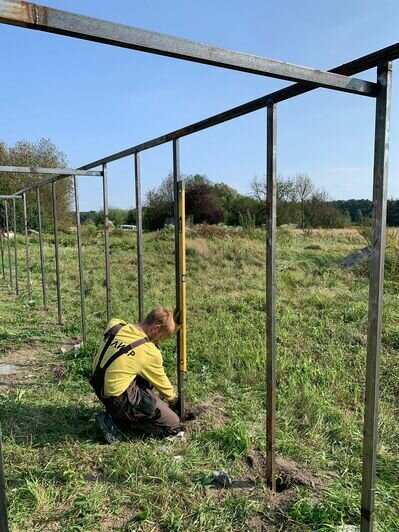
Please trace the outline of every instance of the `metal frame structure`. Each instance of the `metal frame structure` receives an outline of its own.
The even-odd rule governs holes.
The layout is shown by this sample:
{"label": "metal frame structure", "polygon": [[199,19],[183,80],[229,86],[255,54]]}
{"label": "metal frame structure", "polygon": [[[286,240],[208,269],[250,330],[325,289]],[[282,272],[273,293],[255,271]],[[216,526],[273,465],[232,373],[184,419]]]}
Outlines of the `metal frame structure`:
{"label": "metal frame structure", "polygon": [[[51,183],[53,192],[54,232],[57,241],[55,185],[57,180],[72,176],[74,181],[83,336],[85,340],[84,282],[79,217],[79,205],[76,175],[101,175],[103,182],[105,258],[107,316],[111,317],[111,302],[107,174],[107,164],[133,154],[136,193],[138,294],[139,320],[144,316],[140,152],[169,142],[173,143],[173,162],[175,225],[176,306],[179,313],[179,328],[177,340],[177,364],[179,392],[183,400],[181,418],[184,414],[184,376],[186,371],[185,240],[184,183],[180,176],[179,153],[179,139],[186,136],[261,109],[267,109],[267,142],[266,171],[267,179],[266,268],[266,448],[267,454],[266,477],[271,489],[276,490],[275,436],[276,432],[276,244],[277,104],[320,87],[376,98],[373,188],[372,249],[370,267],[367,359],[363,454],[363,472],[361,518],[361,532],[373,530],[374,519],[378,412],[383,286],[386,228],[386,213],[392,62],[399,57],[399,43],[395,44],[334,68],[326,72],[164,35],[16,0],[0,0],[0,23],[8,24],[190,61],[297,82],[274,92],[203,120],[82,166],[78,170],[0,167],[0,172],[48,173],[56,175],[48,179],[40,181],[1,199],[5,200],[23,198],[28,286],[30,292],[26,202],[26,192],[36,189],[38,206],[43,297],[43,304],[46,309],[46,301],[39,190],[41,186]],[[375,83],[352,77],[356,74],[377,67],[377,78]],[[57,267],[58,322],[62,322],[61,296],[59,286],[59,272]],[[4,277],[4,248],[1,240],[2,265]],[[58,260],[57,244],[55,248],[56,264]],[[102,171],[89,171],[100,166]]]}

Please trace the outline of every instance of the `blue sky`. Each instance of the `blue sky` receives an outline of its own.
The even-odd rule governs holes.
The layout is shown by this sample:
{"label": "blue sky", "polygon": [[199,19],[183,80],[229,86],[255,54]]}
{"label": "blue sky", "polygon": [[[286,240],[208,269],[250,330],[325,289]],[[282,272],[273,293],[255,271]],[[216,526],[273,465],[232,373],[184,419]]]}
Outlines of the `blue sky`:
{"label": "blue sky", "polygon": [[[23,137],[31,141],[47,136],[66,153],[71,167],[76,167],[266,94],[288,84],[281,81],[24,29],[0,24],[0,59],[2,67],[0,90],[1,139],[12,144]],[[257,0],[235,1],[188,0],[116,1],[46,0],[48,6],[307,66],[327,69],[398,41],[399,3],[394,0],[348,0],[322,1],[318,0],[273,2]],[[320,89],[279,105],[278,124],[278,171],[283,177],[305,172],[333,198],[371,197],[375,101],[367,98]],[[216,182],[224,182],[247,194],[251,178],[265,174],[265,114],[263,110],[181,140],[181,165],[183,173],[203,173]],[[126,208],[134,204],[133,161],[129,158],[109,165],[110,205]],[[172,167],[172,148],[167,145],[142,153],[143,192],[157,185]],[[398,60],[394,74],[390,161],[389,197],[399,197],[399,103],[395,71],[399,66]],[[81,210],[96,209],[101,205],[101,184],[99,179],[81,177]],[[375,70],[358,76],[375,81]]]}

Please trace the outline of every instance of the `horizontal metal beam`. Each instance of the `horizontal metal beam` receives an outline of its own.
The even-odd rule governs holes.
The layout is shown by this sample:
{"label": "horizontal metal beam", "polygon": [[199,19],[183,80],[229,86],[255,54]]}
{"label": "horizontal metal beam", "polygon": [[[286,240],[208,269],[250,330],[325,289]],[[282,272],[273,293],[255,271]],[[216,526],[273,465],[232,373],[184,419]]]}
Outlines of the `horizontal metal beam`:
{"label": "horizontal metal beam", "polygon": [[63,11],[19,0],[0,0],[0,22],[4,23],[101,43],[205,64],[265,76],[287,80],[305,82],[314,85],[367,96],[376,96],[376,84],[366,81],[320,70],[217,47],[125,25]]}
{"label": "horizontal metal beam", "polygon": [[68,177],[73,177],[73,175],[89,175],[102,176],[102,172],[93,172],[89,174],[87,173],[79,174],[79,171],[75,170],[72,170],[72,174],[68,175],[69,174],[63,174],[59,175],[46,179],[38,181],[27,186],[22,189],[15,192],[15,194],[21,194],[49,184],[54,183],[60,180],[64,179]]}
{"label": "horizontal metal beam", "polygon": [[18,196],[14,194],[10,195],[0,195],[0,199],[4,200],[4,199],[6,200],[11,199],[9,200],[14,199],[22,199],[22,196]]}
{"label": "horizontal metal beam", "polygon": [[[115,161],[134,154],[163,144],[174,140],[206,129],[223,123],[256,111],[266,107],[270,103],[278,103],[311,91],[316,89],[306,84],[297,83],[246,103],[217,114],[203,120],[196,122],[153,139],[126,149],[106,157],[100,159],[79,168],[86,169],[94,168],[103,164]],[[332,72],[342,72],[351,75],[373,68],[384,62],[393,60],[399,58],[399,42],[395,44],[336,67],[330,70]]]}
{"label": "horizontal metal beam", "polygon": [[101,171],[83,170],[79,169],[55,168],[29,167],[7,166],[0,166],[0,172],[20,173],[39,174],[43,174],[66,175],[64,176],[73,175],[99,176],[103,175]]}
{"label": "horizontal metal beam", "polygon": [[[266,107],[270,103],[278,103],[311,91],[316,89],[306,84],[296,83],[284,88],[205,119],[191,124],[163,135],[84,165],[78,168],[81,170],[88,170],[123,158],[160,145],[171,141],[209,128],[251,113]],[[388,61],[392,61],[399,58],[399,42],[333,68],[329,72],[343,73],[349,75],[353,75],[370,69],[378,66]],[[50,181],[42,182],[31,186],[28,190],[49,182]],[[22,193],[25,189],[16,193]],[[66,176],[60,176],[61,179]]]}

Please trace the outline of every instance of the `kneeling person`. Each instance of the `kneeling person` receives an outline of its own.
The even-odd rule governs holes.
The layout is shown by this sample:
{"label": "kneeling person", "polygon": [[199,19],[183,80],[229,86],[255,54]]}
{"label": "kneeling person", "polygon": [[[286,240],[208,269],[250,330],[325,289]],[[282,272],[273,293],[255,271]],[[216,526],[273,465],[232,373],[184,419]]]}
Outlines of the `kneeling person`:
{"label": "kneeling person", "polygon": [[[141,323],[130,324],[118,319],[112,319],[108,325],[93,362],[93,372],[90,382],[97,396],[105,406],[108,414],[99,414],[97,418],[108,442],[119,439],[112,420],[121,428],[125,427],[134,431],[159,436],[175,435],[180,431],[179,418],[170,407],[176,404],[178,398],[164,370],[162,356],[156,344],[172,335],[176,327],[171,309],[156,306]],[[154,393],[153,388],[168,402],[169,406]]]}

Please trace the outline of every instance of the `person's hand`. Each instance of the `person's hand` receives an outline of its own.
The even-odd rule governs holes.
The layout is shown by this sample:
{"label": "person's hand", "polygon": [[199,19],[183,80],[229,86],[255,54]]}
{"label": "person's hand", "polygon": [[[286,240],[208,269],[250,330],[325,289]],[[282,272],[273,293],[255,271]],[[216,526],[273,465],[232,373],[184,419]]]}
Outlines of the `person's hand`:
{"label": "person's hand", "polygon": [[175,323],[180,323],[180,318],[181,312],[176,307],[174,310],[173,316],[173,320],[174,318]]}
{"label": "person's hand", "polygon": [[180,414],[181,402],[181,400],[179,396],[177,400],[172,406],[171,404],[171,408],[175,413]]}
{"label": "person's hand", "polygon": [[174,311],[173,317],[175,324],[174,334],[175,333],[177,333],[181,327],[181,311],[176,309]]}

